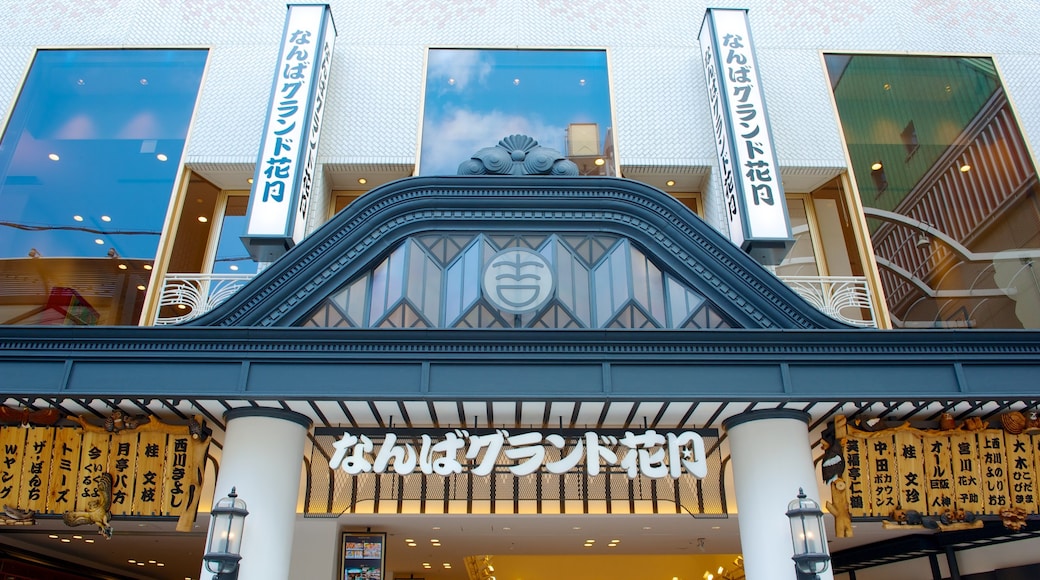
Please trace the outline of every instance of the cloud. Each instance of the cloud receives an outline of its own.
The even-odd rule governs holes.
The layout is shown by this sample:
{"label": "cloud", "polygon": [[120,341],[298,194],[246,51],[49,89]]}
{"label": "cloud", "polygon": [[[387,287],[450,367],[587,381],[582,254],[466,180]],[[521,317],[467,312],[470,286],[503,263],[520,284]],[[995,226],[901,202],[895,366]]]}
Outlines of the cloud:
{"label": "cloud", "polygon": [[458,109],[451,111],[443,119],[428,119],[424,126],[422,140],[420,173],[424,175],[453,175],[457,173],[458,166],[478,150],[494,146],[503,138],[513,134],[523,134],[534,138],[540,145],[564,152],[566,127],[546,124],[536,119],[494,111],[487,112]]}
{"label": "cloud", "polygon": [[428,62],[427,80],[428,86],[438,87],[442,92],[447,90],[449,86],[458,91],[464,90],[472,81],[482,85],[493,68],[494,61],[485,51],[448,49],[434,49],[429,51]]}

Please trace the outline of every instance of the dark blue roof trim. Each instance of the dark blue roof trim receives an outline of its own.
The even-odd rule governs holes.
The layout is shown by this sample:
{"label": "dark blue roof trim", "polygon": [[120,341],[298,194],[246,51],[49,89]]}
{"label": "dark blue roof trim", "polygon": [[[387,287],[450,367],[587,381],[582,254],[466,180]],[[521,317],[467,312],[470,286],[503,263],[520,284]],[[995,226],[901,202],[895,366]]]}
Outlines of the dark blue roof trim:
{"label": "dark blue roof trim", "polygon": [[10,396],[105,397],[193,397],[244,400],[297,400],[361,398],[368,400],[606,400],[760,401],[1034,400],[1040,396],[1035,380],[1040,374],[1040,331],[706,330],[702,331],[434,330],[374,330],[274,328],[0,327],[0,389]]}
{"label": "dark blue roof trim", "polygon": [[714,292],[708,298],[744,328],[850,328],[819,312],[754,260],[664,192],[631,180],[599,177],[544,177],[459,176],[411,178],[393,182],[369,192],[293,248],[217,309],[186,324],[193,326],[293,326],[340,286],[384,256],[397,242],[415,233],[439,231],[527,231],[610,232],[634,240],[674,275],[696,287]]}

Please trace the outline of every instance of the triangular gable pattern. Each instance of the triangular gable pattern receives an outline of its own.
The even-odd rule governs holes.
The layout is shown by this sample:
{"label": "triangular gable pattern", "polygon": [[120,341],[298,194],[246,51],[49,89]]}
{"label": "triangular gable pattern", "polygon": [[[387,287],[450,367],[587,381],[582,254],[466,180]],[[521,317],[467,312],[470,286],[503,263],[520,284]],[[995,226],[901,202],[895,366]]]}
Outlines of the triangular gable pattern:
{"label": "triangular gable pattern", "polygon": [[[549,254],[548,246],[567,247],[574,257],[590,261],[605,259],[610,238],[623,240],[665,274],[670,298],[690,304],[692,319],[683,328],[731,327],[753,329],[850,328],[817,311],[778,279],[666,193],[640,183],[618,178],[461,176],[408,178],[381,186],[351,204],[213,311],[188,323],[195,326],[283,327],[308,325],[366,327],[351,314],[351,296],[367,292],[365,282],[403,245],[420,248],[430,262],[446,263],[460,259],[475,236],[487,247],[525,246]],[[395,326],[440,326],[427,312],[421,325],[414,325],[422,304],[399,304]],[[632,304],[619,305],[624,314],[601,327],[653,327]],[[566,300],[555,300],[542,309],[556,320],[583,320]],[[439,315],[445,327],[470,328],[478,318],[490,315],[477,309],[457,325],[445,324],[443,311]],[[532,320],[532,327],[547,327],[544,319]],[[477,308],[468,302],[455,309]],[[711,307],[706,311],[699,305],[701,300]]]}

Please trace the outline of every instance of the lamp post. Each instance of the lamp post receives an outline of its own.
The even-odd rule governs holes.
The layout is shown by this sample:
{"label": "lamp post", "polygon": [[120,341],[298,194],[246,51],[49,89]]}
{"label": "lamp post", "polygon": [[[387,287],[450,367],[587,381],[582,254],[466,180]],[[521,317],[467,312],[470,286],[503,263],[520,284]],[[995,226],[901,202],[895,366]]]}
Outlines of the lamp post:
{"label": "lamp post", "polygon": [[798,580],[817,580],[819,574],[827,570],[830,558],[827,550],[823,514],[818,503],[807,497],[801,487],[798,496],[789,503],[786,515],[789,516],[794,553],[792,557],[795,563]]}
{"label": "lamp post", "polygon": [[228,496],[219,500],[211,510],[211,519],[206,552],[203,557],[207,570],[214,573],[213,580],[235,580],[238,576],[241,544],[245,518],[248,514],[245,502],[238,498],[234,486]]}

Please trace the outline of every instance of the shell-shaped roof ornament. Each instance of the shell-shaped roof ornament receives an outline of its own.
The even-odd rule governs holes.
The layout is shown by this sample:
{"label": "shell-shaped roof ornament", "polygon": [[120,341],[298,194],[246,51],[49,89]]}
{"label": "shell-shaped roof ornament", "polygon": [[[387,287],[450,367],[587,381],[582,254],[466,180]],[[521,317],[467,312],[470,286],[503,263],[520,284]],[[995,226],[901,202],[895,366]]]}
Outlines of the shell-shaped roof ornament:
{"label": "shell-shaped roof ornament", "polygon": [[472,155],[471,159],[459,164],[458,175],[554,175],[559,176],[578,175],[578,167],[557,150],[539,145],[536,140],[526,135],[513,134],[500,140],[496,146],[481,149]]}

